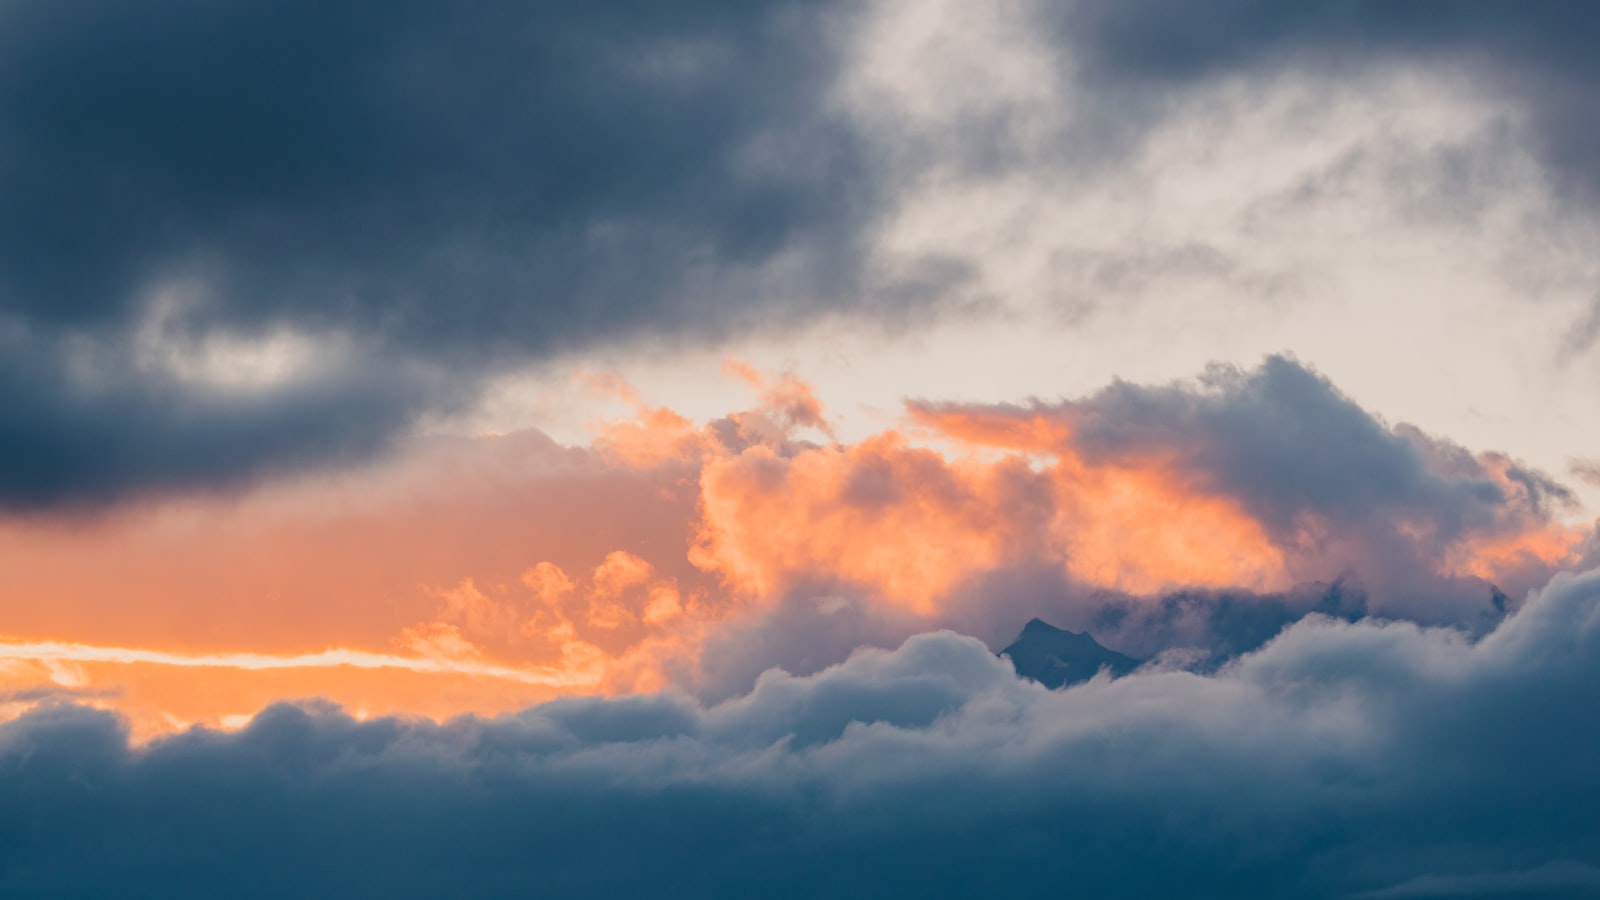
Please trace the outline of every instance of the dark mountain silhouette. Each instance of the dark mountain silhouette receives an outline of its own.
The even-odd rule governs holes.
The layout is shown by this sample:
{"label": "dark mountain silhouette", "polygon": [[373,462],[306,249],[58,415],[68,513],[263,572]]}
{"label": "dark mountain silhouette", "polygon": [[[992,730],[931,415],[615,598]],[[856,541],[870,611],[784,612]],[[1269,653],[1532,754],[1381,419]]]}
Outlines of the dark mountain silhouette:
{"label": "dark mountain silhouette", "polygon": [[1035,680],[1052,689],[1089,680],[1104,667],[1114,676],[1126,675],[1141,665],[1141,661],[1103,647],[1089,633],[1077,633],[1057,628],[1035,617],[1026,624],[1016,641],[1000,651],[999,656],[1010,658],[1018,674]]}

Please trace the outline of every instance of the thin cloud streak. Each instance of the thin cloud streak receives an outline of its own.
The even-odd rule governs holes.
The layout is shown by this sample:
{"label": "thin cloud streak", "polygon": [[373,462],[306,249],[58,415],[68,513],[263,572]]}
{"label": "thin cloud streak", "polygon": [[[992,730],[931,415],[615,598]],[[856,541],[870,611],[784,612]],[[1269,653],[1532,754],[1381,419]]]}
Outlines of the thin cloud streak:
{"label": "thin cloud streak", "polygon": [[188,668],[217,668],[259,671],[348,667],[363,669],[396,669],[421,673],[456,674],[513,681],[524,684],[577,688],[595,686],[599,679],[552,668],[521,668],[470,660],[403,656],[343,648],[333,648],[317,652],[282,656],[247,652],[217,653],[186,653],[114,646],[100,646],[54,641],[16,641],[0,639],[0,660],[160,665]]}

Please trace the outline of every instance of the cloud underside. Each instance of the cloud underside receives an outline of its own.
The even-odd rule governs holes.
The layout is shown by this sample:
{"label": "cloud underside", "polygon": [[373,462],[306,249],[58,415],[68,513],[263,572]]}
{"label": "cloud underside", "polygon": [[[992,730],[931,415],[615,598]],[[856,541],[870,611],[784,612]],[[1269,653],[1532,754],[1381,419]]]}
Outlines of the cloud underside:
{"label": "cloud underside", "polygon": [[[825,109],[839,54],[825,9],[790,3],[695,3],[666,12],[649,3],[590,8],[498,2],[451,9],[404,2],[379,11],[350,4],[169,2],[131,10],[112,4],[10,3],[0,14],[0,192],[0,388],[29,400],[0,416],[0,506],[28,509],[113,501],[132,494],[234,484],[258,475],[369,459],[422,413],[449,410],[498,367],[643,334],[696,341],[787,324],[838,307],[856,273],[854,236],[871,209],[871,185],[852,134]],[[271,351],[276,340],[310,348],[266,383],[220,384]],[[330,357],[356,370],[326,372]]]}
{"label": "cloud underside", "polygon": [[357,722],[328,707],[272,707],[237,734],[195,731],[131,751],[114,716],[71,706],[44,708],[0,729],[0,871],[26,896],[202,896],[296,892],[302,896],[546,895],[841,896],[1231,896],[1578,896],[1595,888],[1600,841],[1592,813],[1600,794],[1590,771],[1600,725],[1591,697],[1600,680],[1600,575],[1562,576],[1482,641],[1407,624],[1309,619],[1214,675],[1151,671],[1054,692],[1018,678],[980,643],[948,632],[917,636],[895,651],[866,651],[811,677],[768,672],[750,694],[709,707],[673,693],[616,700],[563,700],[494,720]]}

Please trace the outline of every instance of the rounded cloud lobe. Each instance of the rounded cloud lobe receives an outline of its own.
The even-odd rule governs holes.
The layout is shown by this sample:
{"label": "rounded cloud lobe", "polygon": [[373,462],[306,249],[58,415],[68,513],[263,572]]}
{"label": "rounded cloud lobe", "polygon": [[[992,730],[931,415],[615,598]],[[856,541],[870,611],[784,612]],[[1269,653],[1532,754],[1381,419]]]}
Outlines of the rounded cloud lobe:
{"label": "rounded cloud lobe", "polygon": [[1018,678],[978,641],[943,632],[914,637],[895,651],[868,650],[811,677],[769,671],[748,695],[708,707],[675,693],[611,700],[563,700],[497,719],[356,721],[329,707],[272,707],[234,735],[196,730],[132,751],[113,716],[70,706],[46,708],[0,728],[0,868],[4,881],[28,896],[174,896],[293,891],[305,896],[519,895],[535,884],[547,896],[617,896],[641,893],[706,896],[1060,895],[1064,889],[1104,896],[1335,896],[1582,895],[1600,880],[1600,838],[1590,813],[1599,797],[1589,771],[1600,729],[1590,698],[1600,682],[1600,575],[1561,576],[1484,639],[1408,624],[1310,618],[1211,676],[1152,670],[1054,692]]}

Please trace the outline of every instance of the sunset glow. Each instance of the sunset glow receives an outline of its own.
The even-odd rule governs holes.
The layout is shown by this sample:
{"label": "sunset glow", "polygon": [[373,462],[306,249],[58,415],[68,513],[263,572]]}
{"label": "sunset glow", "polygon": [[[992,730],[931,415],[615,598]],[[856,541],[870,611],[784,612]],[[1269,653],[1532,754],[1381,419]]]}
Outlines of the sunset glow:
{"label": "sunset glow", "polygon": [[[1333,579],[1365,561],[1328,552],[1339,540],[1325,531],[1318,546],[1275,538],[1236,498],[1206,488],[1208,473],[1185,470],[1180,456],[1151,449],[1090,459],[1076,448],[1069,410],[1018,417],[1012,410],[909,411],[906,424],[850,443],[806,440],[833,432],[812,389],[792,373],[771,379],[743,362],[725,370],[755,390],[757,406],[705,425],[643,400],[615,378],[604,382],[636,410],[633,416],[597,424],[591,447],[561,447],[536,434],[482,437],[431,448],[371,478],[306,484],[291,493],[143,507],[103,526],[12,533],[11,589],[50,599],[13,624],[29,636],[0,642],[0,694],[80,697],[129,715],[145,738],[193,724],[217,725],[278,697],[321,697],[370,715],[501,714],[553,696],[649,692],[674,684],[696,670],[706,642],[760,619],[777,599],[798,590],[843,590],[937,628],[958,623],[966,591],[985,576],[1020,566],[1055,566],[1070,583],[1143,598],[1190,588],[1283,591],[1300,581]],[[1466,531],[1437,550],[1438,576],[1496,581],[1558,567],[1577,553],[1586,533],[1536,516],[1525,524]],[[571,512],[593,523],[580,531],[560,528]],[[1415,541],[1436,543],[1438,535],[1399,524]],[[1501,460],[1484,470],[1508,486]]]}

